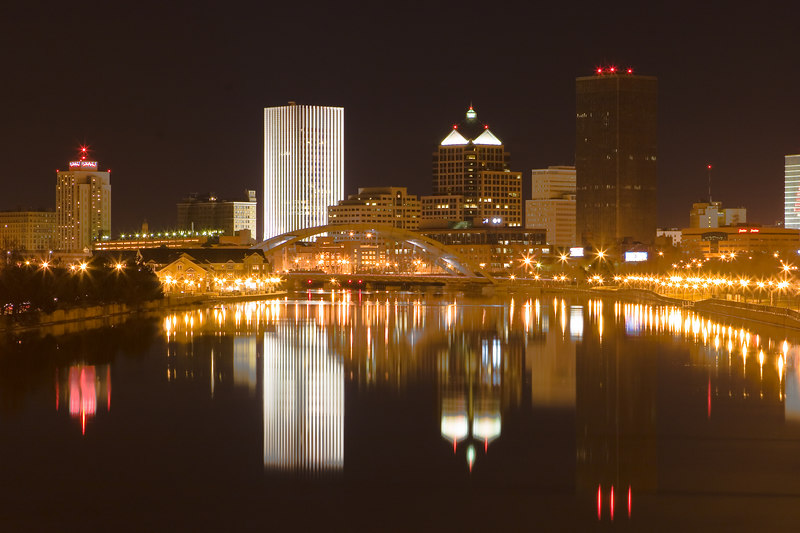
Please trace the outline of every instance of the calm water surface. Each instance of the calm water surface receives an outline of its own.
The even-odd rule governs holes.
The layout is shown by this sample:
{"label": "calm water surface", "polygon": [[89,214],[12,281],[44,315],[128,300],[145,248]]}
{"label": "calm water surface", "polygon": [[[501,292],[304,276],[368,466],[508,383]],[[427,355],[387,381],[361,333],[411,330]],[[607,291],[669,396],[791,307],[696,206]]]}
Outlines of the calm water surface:
{"label": "calm water surface", "polygon": [[795,334],[781,329],[733,323],[672,308],[596,300],[540,299],[472,300],[459,296],[313,292],[289,300],[243,303],[167,314],[159,318],[55,338],[25,338],[3,346],[0,361],[0,521],[3,531],[190,530],[541,530],[795,530],[800,527],[800,395]]}

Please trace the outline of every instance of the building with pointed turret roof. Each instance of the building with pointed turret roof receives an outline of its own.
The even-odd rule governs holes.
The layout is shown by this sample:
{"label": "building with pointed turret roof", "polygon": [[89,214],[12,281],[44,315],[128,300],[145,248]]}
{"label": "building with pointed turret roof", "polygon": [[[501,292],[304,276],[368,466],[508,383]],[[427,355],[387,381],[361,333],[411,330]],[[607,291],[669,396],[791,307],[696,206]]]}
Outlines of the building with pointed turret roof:
{"label": "building with pointed turret roof", "polygon": [[490,131],[488,125],[479,121],[475,109],[470,105],[463,122],[455,125],[448,135],[442,140],[433,155],[433,195],[421,197],[422,211],[422,226],[427,228],[446,227],[465,222],[472,226],[522,227],[521,173],[510,171],[507,166],[509,157],[500,139]]}

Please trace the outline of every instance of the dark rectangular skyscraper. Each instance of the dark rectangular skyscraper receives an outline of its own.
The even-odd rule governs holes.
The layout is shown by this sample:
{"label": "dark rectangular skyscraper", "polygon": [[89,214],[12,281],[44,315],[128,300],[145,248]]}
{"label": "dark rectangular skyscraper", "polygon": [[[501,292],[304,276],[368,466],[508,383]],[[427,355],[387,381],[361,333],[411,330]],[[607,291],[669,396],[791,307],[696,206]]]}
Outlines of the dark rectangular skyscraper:
{"label": "dark rectangular skyscraper", "polygon": [[585,244],[607,250],[623,242],[652,243],[655,238],[657,219],[657,78],[634,75],[631,69],[620,70],[613,67],[597,69],[595,76],[579,77],[576,81],[576,213],[577,237]]}

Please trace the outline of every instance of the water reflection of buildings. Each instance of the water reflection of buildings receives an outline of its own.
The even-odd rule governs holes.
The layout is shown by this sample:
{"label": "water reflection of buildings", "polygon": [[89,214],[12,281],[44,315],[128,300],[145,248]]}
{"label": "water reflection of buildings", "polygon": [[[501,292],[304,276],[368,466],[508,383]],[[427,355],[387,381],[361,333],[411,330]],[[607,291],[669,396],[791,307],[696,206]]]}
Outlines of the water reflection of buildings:
{"label": "water reflection of buildings", "polygon": [[344,461],[344,372],[342,358],[328,351],[327,331],[313,323],[295,324],[279,322],[274,330],[264,335],[263,392],[264,465],[268,468],[292,471],[307,471],[342,470]]}
{"label": "water reflection of buildings", "polygon": [[[497,440],[520,429],[509,421],[524,420],[529,393],[531,408],[576,420],[575,481],[577,490],[599,503],[602,519],[610,517],[611,491],[615,493],[619,517],[628,496],[679,484],[662,462],[672,451],[657,448],[656,435],[680,431],[685,417],[700,417],[696,430],[712,436],[714,424],[724,420],[757,420],[765,428],[800,410],[799,389],[791,347],[675,308],[632,304],[534,299],[493,304],[438,299],[426,302],[416,296],[362,295],[343,291],[332,294],[308,293],[308,301],[278,301],[234,305],[173,315],[164,320],[169,343],[167,375],[170,380],[194,379],[208,384],[212,394],[234,389],[260,393],[263,412],[263,461],[266,468],[295,471],[338,471],[345,461],[344,415],[346,386],[359,403],[386,399],[383,391],[401,392],[390,401],[402,401],[403,392],[435,391],[440,437],[472,468]],[[363,410],[352,423],[364,421]]]}
{"label": "water reflection of buildings", "polygon": [[631,502],[632,491],[648,491],[656,489],[658,476],[657,431],[658,355],[657,340],[648,338],[632,344],[625,334],[625,329],[617,327],[605,328],[603,324],[614,319],[600,301],[591,301],[588,306],[589,312],[587,333],[576,346],[577,365],[576,380],[576,442],[577,464],[576,487],[579,491],[596,492],[598,518],[602,517],[604,504],[609,516],[613,519],[615,502]]}
{"label": "water reflection of buildings", "polygon": [[[327,470],[341,470],[344,460],[344,371],[342,359],[329,350],[333,329],[325,327],[332,311],[328,305],[271,301],[242,303],[211,309],[203,309],[174,314],[164,318],[164,328],[167,338],[167,380],[172,381],[206,381],[212,396],[232,387],[255,393],[261,380],[263,416],[263,460],[265,468],[273,470],[313,472]],[[259,358],[262,366],[259,374]]]}
{"label": "water reflection of buildings", "polygon": [[111,401],[111,382],[110,365],[93,365],[75,364],[64,370],[56,370],[55,386],[56,390],[56,409],[60,410],[66,406],[71,417],[75,418],[80,420],[82,434],[85,434],[87,419],[95,417],[100,407],[104,407],[106,411],[110,411]]}
{"label": "water reflection of buildings", "polygon": [[524,366],[524,348],[523,335],[513,329],[514,305],[482,308],[454,304],[447,306],[439,345],[435,346],[440,403],[440,429],[442,437],[453,446],[453,452],[457,453],[459,443],[466,443],[466,461],[471,471],[479,453],[488,454],[490,442],[500,437],[502,429],[502,415],[508,409],[521,403]]}

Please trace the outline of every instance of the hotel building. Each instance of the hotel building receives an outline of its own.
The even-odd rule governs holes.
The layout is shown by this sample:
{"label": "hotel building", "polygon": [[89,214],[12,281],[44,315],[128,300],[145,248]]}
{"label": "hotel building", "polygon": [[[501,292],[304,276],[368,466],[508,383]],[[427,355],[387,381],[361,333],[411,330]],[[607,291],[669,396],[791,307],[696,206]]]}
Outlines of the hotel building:
{"label": "hotel building", "polygon": [[81,253],[92,248],[92,242],[111,235],[111,196],[110,171],[98,171],[98,161],[87,161],[83,155],[80,160],[69,162],[69,170],[57,172],[56,199],[57,250],[73,253],[77,252]]}
{"label": "hotel building", "polygon": [[263,208],[264,240],[289,231],[328,224],[328,207],[344,199],[344,108],[300,105],[291,102],[286,106],[264,108],[264,203]]}

